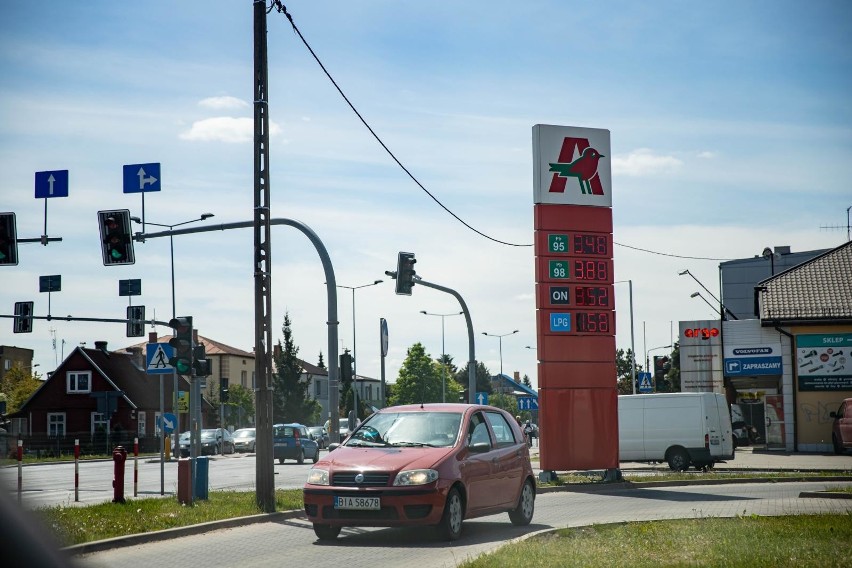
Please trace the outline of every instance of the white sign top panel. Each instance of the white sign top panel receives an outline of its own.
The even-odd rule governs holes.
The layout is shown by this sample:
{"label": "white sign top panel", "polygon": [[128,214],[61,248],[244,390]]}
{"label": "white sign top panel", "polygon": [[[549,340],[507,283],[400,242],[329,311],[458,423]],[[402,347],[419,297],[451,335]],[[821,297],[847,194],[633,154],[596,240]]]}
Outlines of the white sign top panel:
{"label": "white sign top panel", "polygon": [[533,128],[534,203],[582,205],[612,207],[610,130],[537,124]]}

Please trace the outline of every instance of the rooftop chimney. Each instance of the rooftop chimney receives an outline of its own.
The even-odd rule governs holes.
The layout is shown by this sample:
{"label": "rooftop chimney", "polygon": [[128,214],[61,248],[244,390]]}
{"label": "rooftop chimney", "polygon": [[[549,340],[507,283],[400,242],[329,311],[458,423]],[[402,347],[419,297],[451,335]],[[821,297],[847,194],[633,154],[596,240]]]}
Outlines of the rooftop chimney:
{"label": "rooftop chimney", "polygon": [[95,348],[103,353],[108,357],[109,357],[109,353],[107,350],[107,346],[108,342],[106,341],[95,341]]}

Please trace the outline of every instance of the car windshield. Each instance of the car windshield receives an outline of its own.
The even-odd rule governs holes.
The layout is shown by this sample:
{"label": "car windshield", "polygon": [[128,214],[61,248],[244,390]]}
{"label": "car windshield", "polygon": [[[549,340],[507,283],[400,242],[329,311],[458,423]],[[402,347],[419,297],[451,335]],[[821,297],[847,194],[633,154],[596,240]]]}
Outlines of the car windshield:
{"label": "car windshield", "polygon": [[239,430],[234,433],[234,437],[237,438],[254,438],[255,436],[255,431],[251,430]]}
{"label": "car windshield", "polygon": [[457,439],[462,417],[462,413],[444,412],[410,411],[412,412],[381,412],[374,414],[360,426],[346,442],[345,446],[351,446],[440,447],[448,447],[454,445]]}
{"label": "car windshield", "polygon": [[216,437],[217,431],[215,430],[202,430],[201,432],[201,436],[200,436],[202,440],[208,440],[213,439]]}
{"label": "car windshield", "polygon": [[188,432],[185,432],[181,433],[180,437],[180,441],[188,441],[190,438],[190,432],[186,431]]}

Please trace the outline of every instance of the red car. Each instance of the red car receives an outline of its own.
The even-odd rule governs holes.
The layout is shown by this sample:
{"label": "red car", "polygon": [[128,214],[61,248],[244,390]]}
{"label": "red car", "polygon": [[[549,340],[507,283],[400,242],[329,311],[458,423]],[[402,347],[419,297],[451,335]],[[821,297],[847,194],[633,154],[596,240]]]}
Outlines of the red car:
{"label": "red car", "polygon": [[376,412],[363,422],[346,441],[313,466],[304,487],[305,512],[320,540],[336,539],[343,526],[394,526],[435,525],[448,541],[460,538],[463,519],[508,512],[511,523],[521,526],[529,524],[533,516],[536,490],[535,479],[523,433],[511,414],[495,407],[463,404],[427,404],[390,407]]}

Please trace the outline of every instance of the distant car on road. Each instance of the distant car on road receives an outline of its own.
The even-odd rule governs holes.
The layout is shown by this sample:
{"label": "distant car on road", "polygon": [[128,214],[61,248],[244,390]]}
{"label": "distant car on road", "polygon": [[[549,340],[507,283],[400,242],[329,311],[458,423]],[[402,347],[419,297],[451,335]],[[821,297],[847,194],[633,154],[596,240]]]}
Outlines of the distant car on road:
{"label": "distant car on road", "polygon": [[[223,428],[218,428],[214,429],[203,429],[200,433],[200,455],[216,455],[221,453],[230,454],[235,453],[235,447],[233,437],[229,431]],[[182,432],[178,440],[179,446],[180,457],[189,457],[191,453],[190,446],[190,431]],[[223,447],[223,436],[224,438],[224,452],[222,452]]]}
{"label": "distant car on road", "polygon": [[324,449],[328,447],[329,441],[329,437],[328,433],[324,427],[320,426],[315,426],[313,427],[308,427],[308,430],[313,439],[318,443],[320,449]]}
{"label": "distant car on road", "polygon": [[273,425],[273,458],[282,463],[287,459],[294,459],[301,465],[307,457],[315,463],[319,460],[319,445],[310,435],[306,426],[296,423],[291,424],[279,424]]}
{"label": "distant car on road", "polygon": [[256,428],[242,428],[235,431],[233,434],[235,450],[240,453],[246,452],[253,453],[256,451]]}

